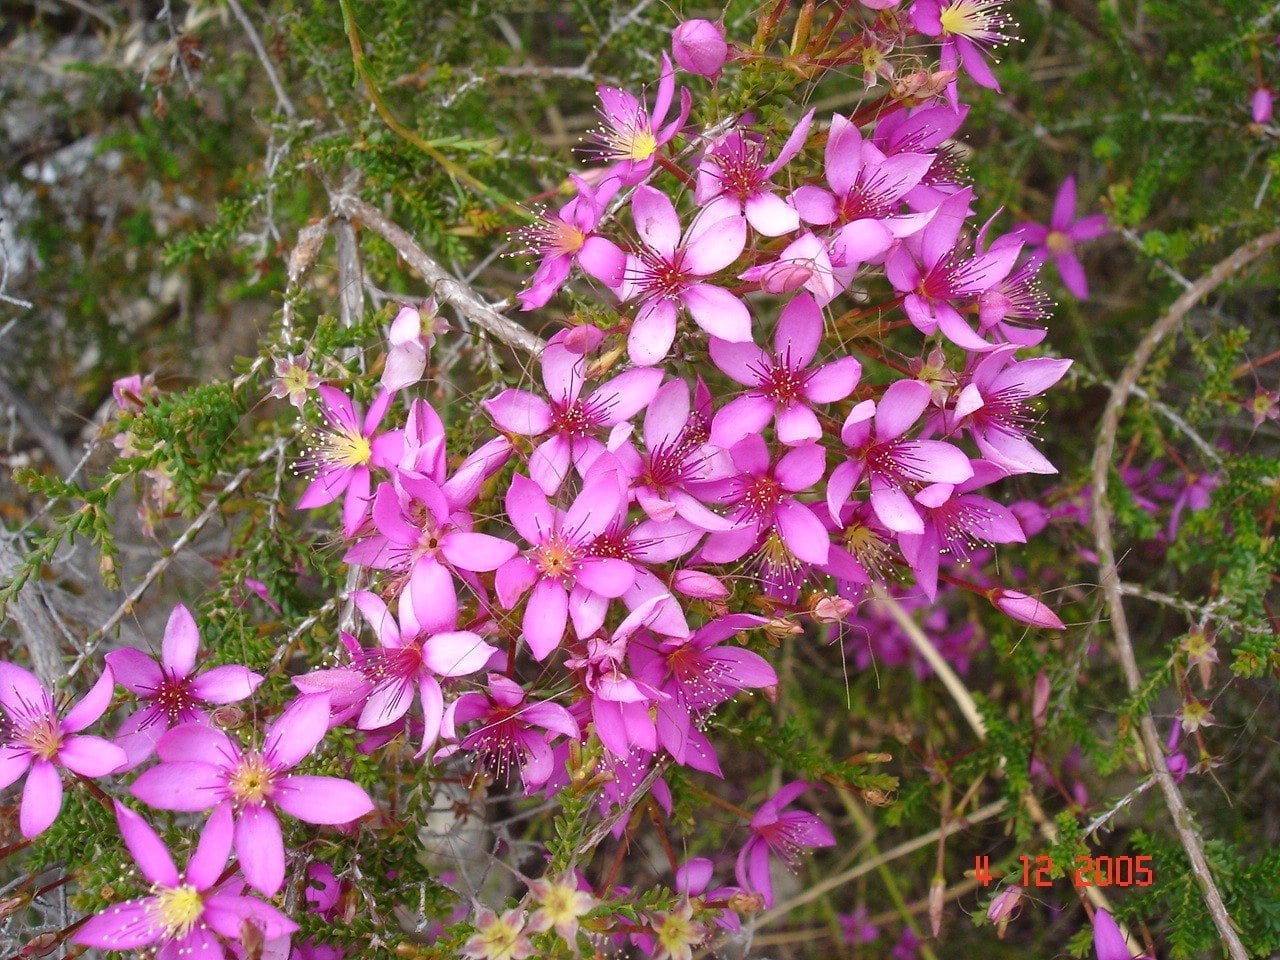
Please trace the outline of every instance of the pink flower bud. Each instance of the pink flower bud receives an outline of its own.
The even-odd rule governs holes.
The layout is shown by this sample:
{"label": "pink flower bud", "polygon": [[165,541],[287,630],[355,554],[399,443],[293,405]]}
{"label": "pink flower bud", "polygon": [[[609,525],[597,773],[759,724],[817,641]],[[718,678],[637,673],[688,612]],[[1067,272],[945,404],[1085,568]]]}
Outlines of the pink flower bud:
{"label": "pink flower bud", "polygon": [[987,917],[990,922],[997,924],[1003,924],[1009,919],[1019,904],[1024,890],[1017,884],[1010,886],[994,897],[989,906],[987,913]]}
{"label": "pink flower bud", "polygon": [[842,597],[823,596],[813,607],[812,614],[815,620],[822,623],[838,623],[844,620],[854,609],[854,603]]}
{"label": "pink flower bud", "polygon": [[673,579],[672,585],[677,592],[700,599],[717,600],[726,599],[729,595],[729,590],[722,581],[710,574],[701,571],[685,569],[677,572]]}
{"label": "pink flower bud", "polygon": [[589,324],[571,328],[565,332],[561,341],[564,347],[572,353],[583,355],[593,352],[603,340],[604,334],[598,327]]}
{"label": "pink flower bud", "polygon": [[1008,616],[1033,626],[1051,629],[1065,629],[1064,624],[1054,612],[1039,600],[1017,591],[998,589],[992,594],[992,601],[996,607]]}
{"label": "pink flower bud", "polygon": [[716,80],[728,56],[729,51],[723,26],[706,20],[696,19],[683,22],[677,26],[672,37],[672,50],[675,61],[684,71]]}
{"label": "pink flower bud", "polygon": [[1251,109],[1253,122],[1260,125],[1270,123],[1273,115],[1274,97],[1272,91],[1264,87],[1260,87],[1254,90],[1251,99]]}
{"label": "pink flower bud", "polygon": [[1045,723],[1051,690],[1051,686],[1046,673],[1042,670],[1037,673],[1033,686],[1032,715],[1034,728],[1038,730],[1042,729]]}

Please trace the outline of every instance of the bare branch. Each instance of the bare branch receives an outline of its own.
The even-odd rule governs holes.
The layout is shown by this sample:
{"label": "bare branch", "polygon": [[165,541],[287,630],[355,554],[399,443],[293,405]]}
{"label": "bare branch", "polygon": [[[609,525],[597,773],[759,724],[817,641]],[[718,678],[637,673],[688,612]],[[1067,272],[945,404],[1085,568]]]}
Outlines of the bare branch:
{"label": "bare branch", "polygon": [[[1092,462],[1092,517],[1101,584],[1126,684],[1131,693],[1137,694],[1143,685],[1124,609],[1121,585],[1114,549],[1111,511],[1107,496],[1110,472],[1121,416],[1131,393],[1158,346],[1200,301],[1250,263],[1280,243],[1280,230],[1274,230],[1244,244],[1186,289],[1140,341],[1132,357],[1112,389],[1098,429],[1096,449]],[[1185,850],[1211,916],[1232,960],[1247,960],[1247,954],[1216,885],[1192,816],[1167,766],[1154,721],[1145,711],[1139,722],[1139,733],[1149,766],[1160,785],[1176,831]]]}
{"label": "bare branch", "polygon": [[340,218],[358,221],[386,240],[412,268],[419,272],[438,297],[451,305],[464,317],[503,343],[533,355],[539,355],[546,345],[544,340],[496,311],[481,299],[471,287],[451,275],[425,252],[408,233],[372,206],[349,194],[336,194],[331,201],[334,214]]}
{"label": "bare branch", "polygon": [[291,121],[297,118],[297,111],[282,84],[274,65],[271,61],[256,29],[244,10],[238,0],[227,0],[228,5],[239,22],[264,69],[275,92],[278,106]]}

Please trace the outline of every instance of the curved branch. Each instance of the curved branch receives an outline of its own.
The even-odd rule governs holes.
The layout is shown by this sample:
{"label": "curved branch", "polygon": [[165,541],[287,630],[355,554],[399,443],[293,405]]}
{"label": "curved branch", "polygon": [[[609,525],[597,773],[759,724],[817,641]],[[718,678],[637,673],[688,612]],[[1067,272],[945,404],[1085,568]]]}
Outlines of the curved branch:
{"label": "curved branch", "polygon": [[[1092,515],[1101,585],[1128,691],[1136,695],[1143,685],[1123,605],[1122,589],[1115,557],[1111,523],[1112,517],[1107,497],[1110,467],[1121,417],[1128,398],[1158,346],[1202,299],[1250,263],[1280,243],[1280,230],[1274,230],[1244,244],[1189,287],[1148,331],[1112,389],[1100,423],[1092,468]],[[1149,713],[1144,712],[1139,721],[1139,733],[1147,761],[1163,793],[1165,802],[1206,902],[1210,914],[1232,960],[1247,960],[1248,956],[1214,880],[1190,812],[1166,764],[1157,729]]]}
{"label": "curved branch", "polygon": [[392,246],[409,265],[420,273],[438,296],[452,306],[464,317],[503,343],[535,356],[541,353],[547,344],[543,339],[493,309],[478,296],[471,287],[451,275],[427,254],[408,233],[375,208],[361,200],[346,193],[332,196],[332,210],[338,217],[358,221],[376,233]]}

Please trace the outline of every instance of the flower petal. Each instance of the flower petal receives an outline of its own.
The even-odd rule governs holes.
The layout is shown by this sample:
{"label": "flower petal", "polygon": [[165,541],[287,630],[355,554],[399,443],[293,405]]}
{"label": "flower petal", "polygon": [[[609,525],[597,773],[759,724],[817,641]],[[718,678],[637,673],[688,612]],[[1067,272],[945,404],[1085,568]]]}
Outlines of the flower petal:
{"label": "flower petal", "polygon": [[375,806],[365,790],[351,781],[327,776],[291,776],[280,784],[272,798],[281,809],[300,820],[315,824],[344,824],[349,823],[371,812]]}
{"label": "flower petal", "polygon": [[274,813],[262,806],[246,806],[241,810],[234,829],[234,844],[239,863],[247,883],[267,896],[274,896],[283,884],[285,868],[285,860],[280,824]]}
{"label": "flower petal", "polygon": [[279,769],[292,768],[315,749],[328,730],[329,710],[329,696],[325,694],[310,694],[297,697],[269,727],[264,740],[263,755]]}
{"label": "flower petal", "polygon": [[63,799],[63,790],[60,773],[52,763],[43,759],[37,759],[32,765],[27,777],[22,794],[19,818],[20,833],[26,839],[31,839],[41,834],[52,824],[59,814]]}
{"label": "flower petal", "polygon": [[162,644],[162,665],[168,670],[180,677],[188,676],[194,667],[200,639],[195,621],[187,607],[179,603],[173,609],[167,623]]}
{"label": "flower petal", "polygon": [[130,853],[145,879],[151,883],[172,888],[178,884],[179,874],[166,845],[150,825],[138,814],[117,801],[114,805],[117,822],[123,839]]}

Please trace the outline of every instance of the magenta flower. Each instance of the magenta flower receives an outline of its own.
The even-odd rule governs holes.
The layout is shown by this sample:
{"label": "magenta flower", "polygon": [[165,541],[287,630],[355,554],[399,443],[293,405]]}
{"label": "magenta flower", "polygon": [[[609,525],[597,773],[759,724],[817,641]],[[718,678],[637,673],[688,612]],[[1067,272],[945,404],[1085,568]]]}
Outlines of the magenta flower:
{"label": "magenta flower", "polygon": [[677,64],[685,71],[714,80],[718,78],[729,53],[723,24],[700,19],[692,19],[680,23],[672,33],[672,54]]}
{"label": "magenta flower", "polygon": [[651,754],[658,749],[657,729],[650,706],[668,698],[666,694],[644,682],[628,676],[625,667],[627,644],[634,634],[642,628],[656,628],[664,606],[676,602],[669,594],[651,598],[628,615],[609,638],[593,637],[587,640],[585,655],[564,661],[566,669],[580,671],[581,683],[586,692],[592,723],[603,747],[619,760],[625,760],[636,750]]}
{"label": "magenta flower", "polygon": [[780,789],[777,794],[759,807],[750,825],[752,835],[738,855],[736,873],[739,884],[762,895],[767,906],[773,906],[773,889],[769,866],[770,853],[792,870],[797,870],[800,857],[806,849],[834,846],[837,840],[817,815],[801,811],[783,811],[786,807],[809,789],[809,783],[795,782]]}
{"label": "magenta flower", "polygon": [[477,692],[464,693],[450,706],[447,725],[459,727],[479,720],[480,725],[461,737],[457,747],[446,748],[439,753],[448,755],[459,749],[476,752],[486,767],[499,779],[508,783],[513,770],[519,773],[526,796],[543,787],[553,774],[553,752],[549,742],[560,735],[576,740],[581,736],[578,725],[566,709],[550,701],[528,702],[525,691],[518,683],[500,674],[489,673],[486,694]]}
{"label": "magenta flower", "polygon": [[625,187],[640,183],[652,169],[658,149],[670,141],[684,127],[693,102],[689,90],[682,90],[679,114],[669,123],[664,124],[674,96],[675,86],[674,68],[665,52],[662,56],[662,70],[652,112],[630,92],[602,85],[597,91],[601,102],[599,113],[603,122],[596,134],[600,156],[613,165],[611,170]]}
{"label": "magenta flower", "polygon": [[702,410],[691,409],[688,383],[675,377],[660,387],[647,408],[643,425],[643,453],[632,441],[623,439],[617,430],[610,440],[610,449],[633,480],[631,490],[639,506],[655,521],[666,522],[678,516],[701,530],[728,530],[733,524],[704,506],[702,488],[708,483],[726,478],[733,473],[732,461],[723,451],[706,443],[709,430],[710,402],[705,386],[700,384],[700,392],[706,394]]}
{"label": "magenta flower", "polygon": [[958,395],[954,409],[943,417],[950,431],[962,427],[970,434],[984,457],[1012,474],[1030,473],[1052,474],[1058,471],[1033,445],[1030,438],[1036,424],[1034,412],[1027,401],[1057,383],[1066,373],[1072,363],[1070,359],[1037,358],[1015,361],[1016,345],[1001,347],[983,357]]}
{"label": "magenta flower", "polygon": [[315,431],[315,445],[307,448],[307,458],[299,465],[316,470],[315,476],[297,505],[299,509],[313,509],[329,504],[345,494],[342,516],[344,534],[352,536],[364,520],[369,505],[371,489],[371,465],[387,466],[399,459],[400,434],[396,433],[377,435],[376,431],[390,404],[393,394],[383,389],[361,419],[349,397],[333,387],[320,386],[321,406],[328,427]]}
{"label": "magenta flower", "polygon": [[1037,256],[1052,259],[1067,290],[1080,301],[1088,298],[1088,285],[1084,269],[1075,253],[1075,245],[1103,236],[1109,230],[1107,218],[1099,214],[1076,219],[1077,193],[1074,177],[1067,177],[1059,188],[1048,225],[1029,223],[1021,225],[1020,230],[1025,242],[1038,247]]}
{"label": "magenta flower", "polygon": [[683,306],[706,333],[733,342],[746,342],[751,340],[751,317],[744,303],[726,289],[703,282],[703,278],[723,270],[738,258],[746,242],[746,221],[739,215],[716,219],[704,213],[698,216],[683,235],[674,205],[663,192],[648,186],[639,186],[632,197],[632,212],[643,247],[628,258],[625,281],[619,293],[623,300],[641,300],[629,334],[628,347],[631,360],[638,365],[651,366],[666,357],[675,338],[678,311]]}
{"label": "magenta flower", "polygon": [[1018,243],[994,245],[985,252],[971,257],[964,256],[957,245],[972,194],[967,188],[944,200],[927,226],[907,242],[892,248],[885,261],[886,275],[896,290],[904,295],[903,308],[913,325],[924,334],[931,335],[938,331],[964,350],[979,352],[990,350],[994,347],[973,331],[954,303],[973,299],[1005,280],[1012,270],[1021,248]]}
{"label": "magenta flower", "polygon": [[748,614],[733,614],[710,622],[688,637],[661,640],[642,633],[632,640],[628,652],[634,678],[667,696],[657,702],[656,729],[659,743],[678,763],[721,776],[714,748],[702,732],[703,724],[712,711],[744,689],[771,687],[779,683],[774,669],[760,656],[739,646],[724,646],[724,640],[765,623],[765,618]]}
{"label": "magenta flower", "polygon": [[[1094,913],[1092,920],[1094,947],[1097,960],[1132,960],[1133,956],[1123,933],[1107,910],[1099,908]],[[1145,952],[1135,960],[1148,960]]]}
{"label": "magenta flower", "polygon": [[584,623],[581,616],[595,598],[618,598],[631,587],[635,579],[634,566],[623,560],[593,556],[589,550],[593,542],[626,506],[626,493],[615,469],[590,471],[578,496],[567,512],[551,506],[539,485],[520,475],[514,476],[505,500],[508,517],[531,548],[498,568],[495,584],[500,602],[509,609],[532,587],[523,618],[524,636],[535,659],[544,660],[562,641],[571,608],[579,637],[595,632],[600,623]]}
{"label": "magenta flower", "polygon": [[227,956],[218,937],[239,943],[251,927],[257,927],[262,940],[281,938],[297,930],[297,926],[277,909],[253,897],[229,893],[215,887],[229,859],[233,833],[230,810],[218,808],[206,824],[185,871],[179,872],[161,838],[140,816],[117,802],[114,807],[121,834],[144,879],[152,885],[150,896],[113,906],[93,917],[72,935],[73,942],[98,949],[122,951],[158,946],[157,957],[176,958],[190,955],[213,960]]}
{"label": "magenta flower", "polygon": [[553,339],[541,355],[542,376],[550,402],[524,390],[508,389],[482,404],[500,428],[514,434],[544,438],[530,458],[529,473],[547,495],[553,495],[568,475],[571,463],[583,474],[605,447],[596,434],[626,421],[649,404],[663,379],[663,371],[650,368],[629,370],[599,385],[585,397],[581,396],[585,381],[586,359]]}
{"label": "magenta flower", "polygon": [[782,310],[774,338],[774,348],[771,355],[752,343],[732,344],[713,337],[710,341],[710,357],[723,372],[751,390],[723,407],[713,421],[710,443],[727,449],[749,435],[760,432],[772,419],[780,442],[791,446],[819,440],[824,433],[810,405],[842,400],[855,390],[862,369],[857,359],[849,355],[813,370],[809,369],[822,341],[823,315],[811,296],[802,294],[793,298]]}
{"label": "magenta flower", "polygon": [[240,701],[251,695],[264,678],[240,665],[224,665],[197,674],[195,668],[200,638],[194,619],[186,607],[179,604],[172,611],[166,627],[159,661],[134,648],[122,648],[108,653],[105,658],[116,680],[145,704],[126,719],[117,732],[114,742],[125,751],[130,770],[152,756],[159,738],[177,723],[208,722],[208,716],[199,704],[221,705]]}
{"label": "magenta flower", "polygon": [[541,261],[530,279],[528,288],[518,294],[522,310],[529,311],[544,306],[566,281],[574,263],[610,289],[621,286],[626,261],[625,254],[610,240],[596,232],[607,205],[621,185],[617,178],[607,178],[597,188],[578,176],[571,176],[578,194],[554,216],[543,212],[537,224],[518,232],[517,238],[525,244],[525,252],[541,257]]}
{"label": "magenta flower", "polygon": [[[376,633],[380,646],[357,654],[353,667],[372,685],[356,727],[367,730],[385,727],[403,718],[417,693],[424,717],[424,739],[419,755],[424,754],[437,739],[444,711],[443,693],[438,679],[469,675],[483,669],[497,650],[482,640],[476,632],[456,630],[457,606],[451,595],[438,591],[415,606],[402,595],[398,622],[378,595],[363,590],[353,595],[357,607]],[[418,619],[425,612],[428,618]]]}
{"label": "magenta flower", "polygon": [[304,822],[316,824],[346,824],[372,811],[374,805],[363,787],[336,777],[299,775],[289,772],[315,749],[329,728],[329,697],[325,695],[299,696],[267,729],[262,747],[243,750],[222,731],[200,724],[184,724],[173,729],[159,741],[158,750],[162,763],[145,771],[132,785],[132,794],[157,809],[193,812],[213,808],[226,809],[235,815],[234,844],[247,883],[269,897],[275,894],[284,882],[285,856],[277,808]]}
{"label": "magenta flower", "polygon": [[910,496],[922,486],[930,483],[960,484],[974,475],[968,456],[951,444],[933,440],[908,440],[903,438],[930,404],[931,392],[929,385],[917,380],[898,380],[887,388],[879,402],[867,400],[854,407],[844,424],[840,435],[850,457],[832,471],[827,490],[827,503],[832,519],[839,521],[840,511],[864,476],[868,479],[871,505],[878,519],[894,533],[924,533],[923,521]]}
{"label": "magenta flower", "polygon": [[771,466],[767,445],[760,435],[752,434],[734,446],[729,452],[740,474],[725,482],[722,497],[729,509],[726,517],[737,525],[735,530],[711,533],[700,553],[701,559],[713,563],[726,563],[740,558],[755,546],[763,534],[773,531],[789,554],[809,563],[826,563],[830,536],[809,507],[793,496],[811,488],[822,479],[825,469],[825,455],[822,446],[811,443],[792,448]]}
{"label": "magenta flower", "polygon": [[804,146],[813,116],[812,110],[801,119],[772,162],[765,163],[762,158],[764,139],[760,135],[735,130],[725,135],[706,152],[697,169],[695,199],[698,205],[708,209],[707,217],[745,216],[747,222],[760,234],[771,237],[781,236],[797,229],[800,221],[796,210],[776,194],[772,179]]}
{"label": "magenta flower", "polygon": [[122,768],[128,760],[121,748],[101,738],[79,733],[100,718],[110,703],[115,681],[109,666],[86,696],[61,715],[50,693],[32,673],[16,665],[0,661],[0,707],[7,718],[4,747],[0,748],[0,789],[5,789],[27,773],[19,814],[20,834],[28,840],[42,834],[58,816],[64,798],[59,766],[84,777],[100,777]]}
{"label": "magenta flower", "polygon": [[393,393],[419,382],[426,368],[428,354],[438,335],[451,328],[438,314],[438,306],[434,298],[429,298],[418,307],[407,305],[401,307],[391,325],[388,336],[388,351],[381,380],[382,388]]}
{"label": "magenta flower", "polygon": [[407,472],[394,474],[394,483],[380,483],[373,502],[372,519],[375,532],[350,548],[343,560],[378,569],[394,570],[405,578],[403,605],[428,603],[443,592],[456,597],[455,570],[470,573],[494,570],[517,553],[516,545],[503,539],[471,530],[471,515],[453,504],[442,488],[430,479]]}
{"label": "magenta flower", "polygon": [[[997,80],[981,50],[1004,44],[1013,39],[1012,30],[1017,24],[1003,9],[1005,0],[916,0],[910,11],[910,18],[916,29],[926,36],[943,38],[939,66],[942,71],[956,70],[961,66],[977,84],[989,89],[1000,90]],[[954,81],[949,87],[950,100],[955,104],[957,96]]]}
{"label": "magenta flower", "polygon": [[923,517],[924,533],[900,533],[898,539],[904,556],[916,574],[916,581],[930,600],[936,599],[939,562],[944,555],[957,564],[967,562],[975,548],[998,543],[1025,542],[1026,536],[1015,515],[1007,507],[972,492],[1005,476],[1005,471],[988,461],[972,461],[973,477],[959,484],[935,484],[922,489],[915,498]]}

